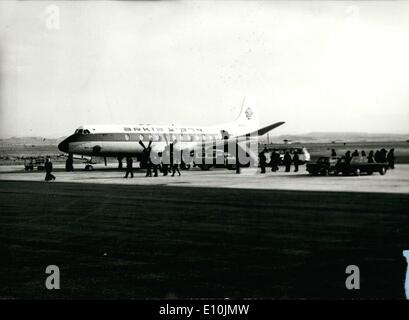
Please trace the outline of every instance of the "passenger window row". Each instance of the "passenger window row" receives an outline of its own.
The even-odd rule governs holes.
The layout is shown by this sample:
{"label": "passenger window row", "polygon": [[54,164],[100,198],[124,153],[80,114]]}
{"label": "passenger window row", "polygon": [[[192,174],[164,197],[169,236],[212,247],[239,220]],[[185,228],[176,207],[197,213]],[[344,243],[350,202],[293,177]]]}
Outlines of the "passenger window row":
{"label": "passenger window row", "polygon": [[[217,134],[139,134],[139,140],[148,141],[152,140],[153,142],[166,141],[177,141],[186,142],[205,141],[209,141],[216,140],[222,138]],[[82,134],[80,135],[90,134],[90,131],[87,129],[77,129],[74,134]],[[132,136],[128,133],[125,133],[125,140],[130,140]]]}
{"label": "passenger window row", "polygon": [[192,142],[199,141],[210,141],[215,140],[220,138],[217,134],[206,134],[208,135],[202,134],[191,135],[185,134],[140,134],[138,139],[144,141],[148,141],[152,140],[153,142],[168,141]]}

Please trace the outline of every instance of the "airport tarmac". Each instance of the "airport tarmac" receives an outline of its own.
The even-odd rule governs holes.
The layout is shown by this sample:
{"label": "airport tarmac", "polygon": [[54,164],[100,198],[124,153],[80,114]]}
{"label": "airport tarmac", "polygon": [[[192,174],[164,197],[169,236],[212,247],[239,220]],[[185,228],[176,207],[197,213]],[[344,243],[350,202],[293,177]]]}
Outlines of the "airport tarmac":
{"label": "airport tarmac", "polygon": [[[79,169],[73,172],[65,172],[62,165],[56,165],[54,173],[57,179],[54,183],[70,182],[79,183],[146,185],[196,187],[223,188],[259,189],[276,190],[321,191],[370,192],[383,193],[409,193],[409,164],[401,164],[394,170],[389,170],[383,177],[379,174],[356,176],[310,176],[305,170],[305,166],[301,166],[299,173],[284,173],[282,166],[279,172],[274,173],[268,170],[266,174],[261,174],[254,169],[243,168],[241,174],[237,174],[233,171],[221,169],[215,169],[208,171],[203,171],[196,169],[182,171],[182,175],[173,177],[169,176],[164,177],[161,175],[155,178],[145,178],[145,170],[135,170],[135,178],[123,179],[124,171],[115,170],[115,166],[112,164],[107,167],[96,165],[94,171],[86,171]],[[0,166],[0,180],[17,181],[43,181],[45,173],[36,171],[27,172],[20,166]]]}

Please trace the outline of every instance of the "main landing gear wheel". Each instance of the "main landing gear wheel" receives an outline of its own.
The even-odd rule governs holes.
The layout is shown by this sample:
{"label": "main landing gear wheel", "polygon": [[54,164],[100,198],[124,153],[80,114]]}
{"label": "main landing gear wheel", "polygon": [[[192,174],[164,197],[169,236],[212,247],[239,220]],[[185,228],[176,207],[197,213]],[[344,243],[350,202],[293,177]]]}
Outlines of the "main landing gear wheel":
{"label": "main landing gear wheel", "polygon": [[88,171],[92,171],[93,170],[93,166],[89,164],[85,166],[85,170]]}

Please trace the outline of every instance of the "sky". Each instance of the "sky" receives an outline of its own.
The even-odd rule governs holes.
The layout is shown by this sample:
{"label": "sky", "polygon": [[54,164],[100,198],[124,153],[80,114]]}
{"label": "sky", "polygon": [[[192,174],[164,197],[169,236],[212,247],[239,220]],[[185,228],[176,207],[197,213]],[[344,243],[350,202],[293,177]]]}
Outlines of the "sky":
{"label": "sky", "polygon": [[259,109],[261,126],[284,120],[286,124],[275,130],[273,135],[328,131],[333,132],[409,133],[409,2],[367,1],[360,2],[324,1],[287,2],[273,1],[162,1],[141,2],[121,1],[54,1],[0,1],[0,137],[21,136],[61,137],[71,133],[82,124],[152,123],[157,124],[213,125],[236,119],[244,98],[245,104]]}

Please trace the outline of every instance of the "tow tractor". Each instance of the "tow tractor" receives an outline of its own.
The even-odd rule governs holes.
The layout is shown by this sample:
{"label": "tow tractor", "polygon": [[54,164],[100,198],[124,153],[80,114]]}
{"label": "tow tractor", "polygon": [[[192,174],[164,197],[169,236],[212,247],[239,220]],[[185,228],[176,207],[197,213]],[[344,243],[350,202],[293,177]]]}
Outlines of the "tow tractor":
{"label": "tow tractor", "polygon": [[39,171],[43,171],[45,168],[45,157],[43,156],[38,156],[40,157],[36,157],[24,158],[24,165],[25,171],[32,171],[36,168]]}

